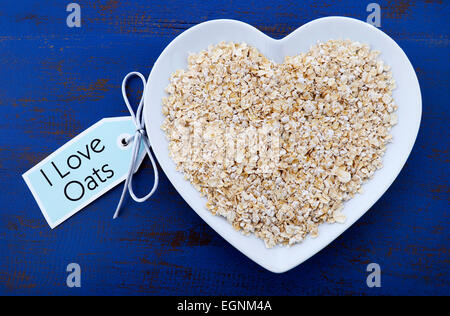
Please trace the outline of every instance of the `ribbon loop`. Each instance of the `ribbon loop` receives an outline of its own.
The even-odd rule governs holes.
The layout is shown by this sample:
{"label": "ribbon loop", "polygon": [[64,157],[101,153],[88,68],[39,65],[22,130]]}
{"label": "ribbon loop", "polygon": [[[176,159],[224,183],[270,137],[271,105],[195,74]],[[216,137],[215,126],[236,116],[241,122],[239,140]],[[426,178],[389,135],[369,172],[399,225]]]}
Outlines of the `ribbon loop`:
{"label": "ribbon loop", "polygon": [[[117,218],[124,200],[125,195],[127,191],[127,189],[134,201],[139,202],[144,202],[154,194],[158,186],[159,176],[155,161],[150,150],[150,144],[147,136],[143,119],[143,109],[145,92],[146,82],[145,78],[140,72],[130,72],[124,77],[122,84],[122,94],[126,105],[131,115],[136,128],[134,135],[125,140],[127,144],[133,141],[132,156],[130,166],[119,202],[115,212],[113,218]],[[132,185],[132,179],[135,172],[137,160],[138,160],[141,144],[142,142],[153,167],[154,175],[154,183],[150,192],[146,195],[140,198],[135,195]],[[143,92],[135,115],[128,99],[126,91],[126,87],[129,77],[138,76],[141,80],[143,84]]]}

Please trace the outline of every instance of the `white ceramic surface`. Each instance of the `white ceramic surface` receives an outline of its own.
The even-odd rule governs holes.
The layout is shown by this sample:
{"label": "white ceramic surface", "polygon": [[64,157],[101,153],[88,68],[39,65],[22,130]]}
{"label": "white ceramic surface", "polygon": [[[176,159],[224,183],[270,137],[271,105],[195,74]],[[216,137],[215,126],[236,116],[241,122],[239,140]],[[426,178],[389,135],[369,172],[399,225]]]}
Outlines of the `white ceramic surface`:
{"label": "white ceramic surface", "polygon": [[[410,153],[418,132],[421,116],[421,97],[419,84],[413,68],[404,52],[393,40],[380,30],[366,23],[354,19],[342,17],[326,17],[309,22],[281,40],[272,39],[250,25],[235,20],[215,20],[202,23],[191,28],[181,34],[168,45],[156,62],[149,77],[146,89],[144,116],[147,130],[153,150],[159,163],[171,182],[184,199],[201,218],[226,240],[249,258],[270,271],[279,273],[284,272],[300,264],[328,245],[361,217],[382,195],[389,187],[400,172]],[[347,216],[347,221],[343,224],[324,224],[320,226],[318,239],[307,238],[303,243],[290,247],[276,247],[268,250],[262,241],[252,236],[245,236],[238,232],[222,217],[213,216],[205,207],[205,201],[189,182],[183,179],[183,175],[175,170],[175,166],[168,153],[168,142],[164,133],[160,128],[164,118],[161,112],[161,98],[166,95],[164,90],[172,73],[178,69],[186,69],[188,52],[197,52],[221,41],[245,42],[257,48],[267,57],[277,62],[282,62],[285,56],[308,51],[310,47],[318,41],[326,41],[330,39],[349,39],[369,44],[371,48],[381,51],[380,58],[392,67],[393,76],[397,83],[397,88],[394,93],[394,98],[399,107],[398,111],[399,123],[392,129],[393,143],[390,144],[383,159],[384,167],[376,173],[373,179],[364,185],[364,193],[345,203],[344,212]]]}

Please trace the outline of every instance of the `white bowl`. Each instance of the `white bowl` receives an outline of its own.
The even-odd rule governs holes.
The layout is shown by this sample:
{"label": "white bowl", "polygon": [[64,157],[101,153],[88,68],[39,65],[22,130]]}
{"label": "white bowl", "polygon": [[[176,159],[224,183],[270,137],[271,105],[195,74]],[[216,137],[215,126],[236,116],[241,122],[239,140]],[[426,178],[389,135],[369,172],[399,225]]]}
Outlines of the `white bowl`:
{"label": "white bowl", "polygon": [[[157,60],[149,77],[145,92],[145,107],[144,112],[145,122],[151,145],[159,163],[171,182],[184,199],[200,217],[227,241],[251,259],[268,270],[279,273],[284,272],[300,264],[328,245],[361,217],[382,195],[389,187],[400,172],[412,149],[419,129],[422,108],[420,89],[414,69],[402,49],[388,36],[377,28],[358,20],[342,17],[326,17],[309,22],[281,40],[272,39],[250,25],[235,20],[215,20],[202,23],[191,28],[181,34],[168,45]],[[394,98],[399,108],[397,112],[399,120],[397,125],[392,129],[393,143],[389,144],[383,160],[384,167],[376,172],[374,177],[363,186],[364,193],[356,196],[346,203],[343,211],[347,217],[345,224],[322,224],[319,229],[319,238],[308,238],[302,243],[289,247],[276,247],[268,250],[262,241],[253,236],[246,236],[234,230],[230,224],[222,217],[213,216],[205,207],[206,202],[189,182],[184,179],[182,174],[176,171],[174,163],[169,156],[167,139],[160,127],[164,119],[161,110],[161,98],[167,95],[164,90],[168,84],[170,75],[178,69],[186,69],[188,53],[201,51],[210,45],[223,41],[244,42],[259,49],[266,57],[281,63],[286,55],[295,55],[301,52],[307,52],[313,44],[331,39],[348,39],[369,44],[371,48],[381,51],[380,58],[392,67],[393,76],[397,84],[397,88],[394,92]]]}

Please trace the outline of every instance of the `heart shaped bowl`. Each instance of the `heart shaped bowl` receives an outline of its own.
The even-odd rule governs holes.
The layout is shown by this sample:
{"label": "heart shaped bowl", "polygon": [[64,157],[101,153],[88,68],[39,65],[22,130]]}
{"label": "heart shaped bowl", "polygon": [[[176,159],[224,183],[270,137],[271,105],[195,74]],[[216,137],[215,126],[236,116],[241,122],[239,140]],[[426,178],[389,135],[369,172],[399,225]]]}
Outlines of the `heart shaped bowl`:
{"label": "heart shaped bowl", "polygon": [[[278,273],[284,272],[302,263],[328,245],[361,217],[386,191],[400,172],[412,149],[419,129],[422,108],[420,88],[414,69],[402,49],[387,35],[373,26],[358,20],[344,17],[326,17],[309,22],[282,39],[276,40],[267,36],[255,28],[245,23],[233,20],[213,20],[196,25],[176,37],[164,50],[154,65],[149,77],[145,92],[145,101],[144,118],[151,145],[160,165],[175,188],[196,213],[220,235],[245,255],[266,269]],[[253,236],[246,236],[235,230],[224,218],[212,215],[206,208],[206,199],[201,197],[199,192],[184,178],[182,173],[176,171],[175,164],[169,156],[168,143],[165,134],[160,128],[164,119],[161,99],[166,95],[165,88],[168,84],[171,74],[178,69],[186,69],[188,53],[204,50],[210,45],[223,41],[244,42],[259,49],[266,57],[279,63],[283,63],[284,57],[306,52],[319,41],[323,42],[332,39],[348,39],[368,44],[371,48],[381,52],[380,58],[392,68],[393,77],[396,81],[398,87],[394,91],[393,96],[398,106],[398,123],[391,131],[393,142],[387,146],[387,150],[383,158],[384,167],[376,172],[373,178],[363,185],[364,193],[356,196],[345,204],[343,211],[347,218],[344,224],[323,224],[319,226],[319,236],[315,239],[308,237],[301,243],[290,247],[278,246],[268,250],[262,241]]]}

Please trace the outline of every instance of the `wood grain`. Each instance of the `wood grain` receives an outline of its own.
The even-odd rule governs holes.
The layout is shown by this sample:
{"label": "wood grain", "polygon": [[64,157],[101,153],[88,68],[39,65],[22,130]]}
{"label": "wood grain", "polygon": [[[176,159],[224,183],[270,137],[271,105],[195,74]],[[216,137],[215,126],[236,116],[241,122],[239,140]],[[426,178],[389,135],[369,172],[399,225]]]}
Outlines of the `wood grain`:
{"label": "wood grain", "polygon": [[[362,219],[324,250],[300,266],[282,275],[272,274],[253,263],[218,236],[188,207],[163,174],[158,192],[150,201],[139,205],[127,200],[123,214],[116,222],[110,218],[121,193],[119,187],[108,193],[56,229],[50,230],[20,175],[73,137],[103,117],[127,115],[121,99],[120,84],[124,75],[133,69],[147,74],[160,53],[171,40],[189,27],[208,19],[231,18],[250,23],[270,36],[281,38],[312,19],[332,15],[343,15],[365,20],[367,15],[365,1],[165,1],[78,1],[82,9],[82,27],[71,29],[66,26],[65,2],[55,1],[25,1],[19,6],[3,0],[0,7],[0,126],[2,134],[0,138],[0,293],[8,295],[21,294],[179,294],[252,295],[413,294],[449,294],[449,128],[449,40],[449,1],[414,0],[378,1],[382,9],[382,30],[395,39],[405,51],[415,68],[421,85],[423,101],[422,126],[412,154],[398,178],[387,192]],[[78,262],[82,269],[82,286],[79,290],[66,288],[66,265],[72,262]],[[372,262],[379,263],[382,269],[382,288],[371,289],[366,286],[366,265]],[[153,171],[147,162],[135,181],[139,191],[144,192]],[[137,84],[130,89],[136,100],[141,91]]]}

